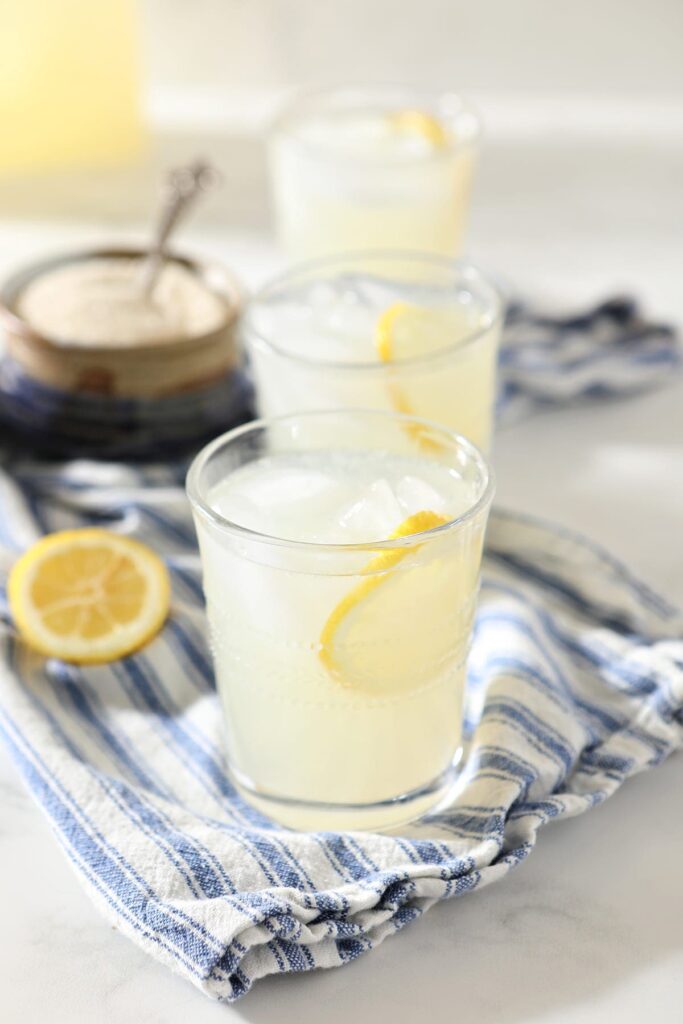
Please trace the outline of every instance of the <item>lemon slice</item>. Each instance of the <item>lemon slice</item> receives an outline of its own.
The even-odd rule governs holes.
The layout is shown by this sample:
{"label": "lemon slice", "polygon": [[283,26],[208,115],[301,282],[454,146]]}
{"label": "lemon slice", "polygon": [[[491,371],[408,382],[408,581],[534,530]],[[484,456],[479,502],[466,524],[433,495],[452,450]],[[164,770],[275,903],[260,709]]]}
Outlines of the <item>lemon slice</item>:
{"label": "lemon slice", "polygon": [[[367,574],[337,605],[328,618],[320,635],[319,658],[337,683],[376,695],[386,692],[414,688],[433,677],[436,671],[451,660],[452,648],[463,631],[456,628],[462,605],[459,595],[464,584],[462,569],[457,558],[435,557],[428,562],[393,573],[389,571],[421,547],[419,542],[414,545],[381,552],[369,561],[362,572]],[[410,516],[399,526],[390,539],[414,535],[447,523],[449,518],[427,509]]]}
{"label": "lemon slice", "polygon": [[[432,353],[446,346],[465,329],[465,325],[455,311],[434,310],[402,301],[397,301],[384,310],[379,316],[375,326],[375,348],[380,361],[389,363]],[[414,416],[414,410],[404,388],[395,380],[389,379],[388,388],[392,406],[398,412]],[[417,442],[420,448],[427,451],[439,450],[441,446],[429,436],[421,425],[412,423],[406,425],[406,430]]]}
{"label": "lemon slice", "polygon": [[141,646],[154,636],[167,616],[170,600],[170,582],[166,568],[158,556],[143,544],[102,529],[90,528],[54,533],[34,544],[13,567],[8,586],[10,606],[20,633],[29,645],[45,655],[83,664],[107,662],[124,656]]}
{"label": "lemon slice", "polygon": [[476,328],[477,324],[472,315],[458,308],[442,309],[429,308],[402,301],[397,301],[382,311],[375,324],[375,349],[380,360],[384,362],[399,361],[432,354],[455,343]]}
{"label": "lemon slice", "polygon": [[397,321],[406,317],[410,317],[416,307],[402,301],[397,301],[383,311],[378,318],[375,327],[375,348],[381,361],[388,362],[394,360],[395,342],[394,336]]}
{"label": "lemon slice", "polygon": [[444,148],[448,142],[448,135],[442,123],[432,115],[424,111],[412,109],[395,112],[390,118],[390,123],[393,129],[401,133],[419,135],[436,148]]}

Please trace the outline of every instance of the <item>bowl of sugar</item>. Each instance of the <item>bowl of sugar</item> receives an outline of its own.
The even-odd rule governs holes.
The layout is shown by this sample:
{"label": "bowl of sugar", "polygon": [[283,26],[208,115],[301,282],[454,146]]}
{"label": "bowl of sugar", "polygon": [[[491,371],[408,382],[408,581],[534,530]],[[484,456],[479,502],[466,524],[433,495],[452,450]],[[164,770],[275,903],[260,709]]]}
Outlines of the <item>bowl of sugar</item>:
{"label": "bowl of sugar", "polygon": [[5,355],[0,370],[0,413],[18,432],[32,432],[40,446],[65,447],[80,454],[124,454],[177,442],[194,443],[241,418],[248,404],[247,387],[241,370],[236,328],[242,303],[240,290],[232,273],[222,265],[174,253],[166,254],[151,289],[143,284],[147,252],[141,248],[103,248],[69,253],[36,262],[11,276],[0,289],[0,323],[5,339]]}

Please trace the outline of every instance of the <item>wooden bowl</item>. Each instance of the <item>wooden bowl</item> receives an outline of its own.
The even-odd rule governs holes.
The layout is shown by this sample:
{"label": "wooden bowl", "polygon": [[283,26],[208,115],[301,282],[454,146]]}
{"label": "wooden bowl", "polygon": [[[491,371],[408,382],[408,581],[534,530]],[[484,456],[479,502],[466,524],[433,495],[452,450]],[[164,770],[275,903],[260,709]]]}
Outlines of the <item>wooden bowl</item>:
{"label": "wooden bowl", "polygon": [[17,312],[16,307],[20,294],[33,279],[60,266],[93,258],[141,258],[146,251],[136,248],[107,248],[75,252],[36,263],[12,276],[0,289],[0,325],[4,330],[8,353],[28,376],[47,386],[63,392],[107,395],[124,398],[153,399],[205,388],[238,366],[239,356],[236,335],[236,326],[242,303],[240,291],[233,276],[222,266],[197,260],[173,253],[168,256],[191,271],[225,303],[225,318],[220,327],[207,334],[133,346],[69,344],[37,333]]}

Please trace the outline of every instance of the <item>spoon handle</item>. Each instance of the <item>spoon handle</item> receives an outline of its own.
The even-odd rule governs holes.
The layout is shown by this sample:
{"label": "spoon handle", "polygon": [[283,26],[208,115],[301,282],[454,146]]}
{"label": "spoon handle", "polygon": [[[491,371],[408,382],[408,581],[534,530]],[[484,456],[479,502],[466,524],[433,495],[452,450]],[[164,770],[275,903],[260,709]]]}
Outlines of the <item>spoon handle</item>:
{"label": "spoon handle", "polygon": [[196,161],[191,164],[171,171],[165,184],[162,195],[162,205],[155,233],[147,255],[140,269],[140,285],[144,294],[149,295],[153,289],[160,270],[163,264],[168,241],[178,222],[199,195],[215,185],[220,177],[212,165],[204,161]]}

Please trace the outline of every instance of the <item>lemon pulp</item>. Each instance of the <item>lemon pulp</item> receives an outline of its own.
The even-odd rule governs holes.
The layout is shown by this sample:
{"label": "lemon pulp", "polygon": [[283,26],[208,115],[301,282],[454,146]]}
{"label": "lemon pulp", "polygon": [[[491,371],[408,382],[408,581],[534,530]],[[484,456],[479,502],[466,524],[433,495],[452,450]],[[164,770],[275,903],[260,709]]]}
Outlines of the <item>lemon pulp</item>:
{"label": "lemon pulp", "polygon": [[34,544],[13,567],[8,586],[10,605],[19,632],[29,645],[45,655],[79,663],[107,662],[122,657],[143,645],[157,632],[167,615],[170,601],[170,584],[167,570],[158,556],[143,544],[102,529],[88,528],[51,534]]}

